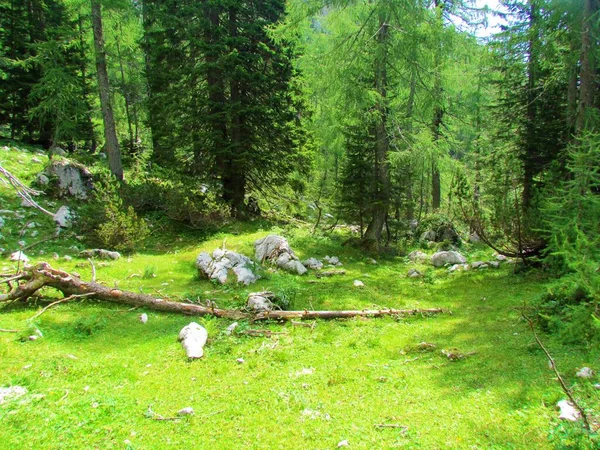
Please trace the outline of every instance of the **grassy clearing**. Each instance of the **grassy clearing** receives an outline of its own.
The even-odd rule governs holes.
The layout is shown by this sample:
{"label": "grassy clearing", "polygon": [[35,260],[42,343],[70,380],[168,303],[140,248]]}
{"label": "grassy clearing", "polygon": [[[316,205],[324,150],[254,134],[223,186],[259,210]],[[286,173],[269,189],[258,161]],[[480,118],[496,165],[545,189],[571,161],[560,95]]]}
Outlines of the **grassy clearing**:
{"label": "grassy clearing", "polygon": [[[358,320],[318,322],[314,330],[273,323],[251,326],[286,332],[269,338],[224,335],[230,321],[207,318],[197,320],[207,328],[210,336],[203,360],[188,362],[175,336],[191,318],[87,301],[58,305],[35,321],[45,338],[33,342],[20,340],[38,306],[13,306],[0,312],[0,328],[24,330],[22,334],[0,333],[0,386],[20,385],[28,388],[28,395],[0,405],[0,448],[124,448],[147,449],[184,447],[266,449],[277,448],[330,449],[347,439],[351,448],[549,448],[548,434],[558,423],[554,406],[563,396],[517,309],[544,290],[545,280],[536,274],[515,275],[509,265],[495,271],[450,274],[429,268],[424,280],[407,279],[405,275],[410,265],[402,257],[388,258],[372,266],[359,251],[341,245],[341,238],[310,237],[306,231],[261,222],[243,226],[234,225],[213,236],[154,234],[148,248],[128,258],[98,266],[98,279],[125,289],[200,299],[216,299],[220,306],[242,306],[248,292],[266,288],[287,296],[295,308],[444,307],[453,313],[429,318]],[[300,257],[339,255],[347,275],[317,280],[313,275],[298,277],[264,268],[262,280],[247,288],[231,284],[220,286],[198,278],[193,263],[199,252],[220,247],[225,239],[227,248],[252,256],[254,240],[274,231],[287,236]],[[598,352],[562,346],[545,336],[568,382],[575,383],[574,371],[585,364],[598,369]],[[43,249],[46,254],[34,257],[37,261],[55,251],[62,257],[51,265],[90,277],[89,263],[77,258],[65,262],[63,254],[77,255],[72,245],[83,246],[74,236],[66,235],[58,241],[41,244],[32,255]],[[13,151],[0,154],[1,164],[21,158],[23,162],[12,165],[29,179],[38,166],[26,164],[33,154]],[[187,405],[193,407],[196,415],[177,421],[157,421],[145,416],[149,409],[168,418]],[[1,209],[11,209],[20,203],[10,191],[0,185]],[[9,219],[0,246],[12,250],[18,238]],[[454,348],[473,355],[455,363],[448,360],[440,350]],[[598,406],[598,393],[581,385],[588,404]],[[54,228],[36,213],[27,212],[46,233]],[[415,346],[422,341],[437,345],[434,351],[422,352]],[[473,249],[471,258],[492,257],[486,249]],[[136,320],[141,311],[150,315],[147,325]],[[0,266],[12,270],[15,265],[3,257]],[[376,428],[378,424],[398,424],[405,428]],[[366,287],[356,289],[351,282],[360,278]]]}

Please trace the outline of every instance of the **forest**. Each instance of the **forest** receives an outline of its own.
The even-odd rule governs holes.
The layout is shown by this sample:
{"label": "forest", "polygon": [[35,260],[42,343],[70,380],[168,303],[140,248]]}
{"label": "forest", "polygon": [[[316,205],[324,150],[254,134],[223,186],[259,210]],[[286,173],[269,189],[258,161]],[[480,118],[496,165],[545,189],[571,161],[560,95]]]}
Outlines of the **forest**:
{"label": "forest", "polygon": [[600,443],[600,0],[0,0],[0,448],[299,448],[515,448],[598,449]]}

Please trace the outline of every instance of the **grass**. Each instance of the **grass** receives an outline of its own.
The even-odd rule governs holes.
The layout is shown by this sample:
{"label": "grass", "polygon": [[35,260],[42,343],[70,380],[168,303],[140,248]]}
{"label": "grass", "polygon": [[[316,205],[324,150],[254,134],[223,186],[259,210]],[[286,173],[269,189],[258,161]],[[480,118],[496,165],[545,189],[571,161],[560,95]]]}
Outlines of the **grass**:
{"label": "grass", "polygon": [[[163,448],[330,449],[347,439],[351,448],[458,448],[527,449],[552,448],[547,436],[559,424],[554,404],[564,397],[519,313],[520,306],[543,292],[547,281],[537,273],[514,275],[510,265],[497,270],[451,274],[419,265],[428,273],[424,280],[408,279],[405,275],[411,265],[402,257],[389,257],[372,266],[358,250],[340,245],[341,239],[310,236],[305,230],[256,223],[245,226],[235,224],[215,235],[154,236],[148,248],[132,256],[97,267],[98,279],[123,289],[192,298],[215,299],[220,306],[241,306],[248,292],[266,289],[286,293],[296,308],[330,309],[380,307],[444,307],[453,314],[405,319],[360,319],[317,323],[314,330],[283,324],[240,324],[240,328],[262,327],[285,332],[268,339],[224,334],[230,321],[211,318],[193,318],[126,308],[87,300],[59,305],[43,314],[32,324],[27,320],[40,310],[41,305],[13,306],[0,311],[0,328],[25,330],[29,326],[39,327],[45,337],[35,341],[21,340],[19,334],[0,333],[0,387],[18,385],[27,387],[28,395],[0,405],[0,449],[45,448],[158,449]],[[253,255],[253,240],[274,232],[286,235],[300,257],[339,255],[347,274],[318,280],[312,275],[299,277],[264,268],[264,278],[252,286],[218,285],[198,278],[193,262],[200,251],[211,251],[225,242],[229,249]],[[598,370],[598,351],[565,346],[544,335],[568,383],[575,384],[589,406],[598,406],[599,395],[574,377],[576,369],[586,364]],[[206,327],[210,336],[203,360],[188,362],[176,338],[180,328],[195,319]],[[42,167],[26,165],[33,153],[13,150],[0,154],[0,162],[31,180],[33,171]],[[68,234],[61,241],[39,244],[47,252],[34,258],[39,260],[52,252],[77,255],[70,247],[83,244]],[[49,261],[52,265],[90,278],[89,263],[76,257],[71,261]],[[158,421],[148,417],[148,409],[167,418],[186,406],[194,407],[195,415],[176,421]],[[17,240],[14,224],[8,219],[1,246],[12,252]],[[15,208],[19,203],[10,190],[0,186],[1,209]],[[440,350],[454,348],[473,355],[456,362],[449,361]],[[488,249],[471,249],[470,259],[492,257]],[[30,212],[42,231],[51,232],[52,224]],[[422,352],[416,347],[421,341],[436,344],[434,351]],[[15,264],[0,258],[0,267],[12,270]],[[407,428],[376,428],[378,424],[397,424]],[[149,313],[148,324],[137,321],[142,312]],[[356,289],[351,282],[360,278],[366,287]]]}

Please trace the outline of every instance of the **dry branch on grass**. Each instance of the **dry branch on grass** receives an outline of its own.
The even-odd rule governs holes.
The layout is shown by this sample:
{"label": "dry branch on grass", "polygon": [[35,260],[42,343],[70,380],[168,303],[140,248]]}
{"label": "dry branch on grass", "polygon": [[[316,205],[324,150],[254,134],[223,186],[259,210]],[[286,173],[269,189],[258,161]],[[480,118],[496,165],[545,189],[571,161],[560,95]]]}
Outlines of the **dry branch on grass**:
{"label": "dry branch on grass", "polygon": [[324,311],[312,311],[308,310],[296,311],[268,311],[253,313],[232,309],[224,309],[174,301],[163,298],[157,298],[146,294],[131,292],[105,286],[95,282],[85,282],[75,275],[53,268],[47,263],[41,262],[34,266],[26,266],[19,275],[20,284],[10,289],[8,293],[0,295],[0,302],[25,301],[43,287],[51,287],[63,293],[64,297],[85,296],[99,300],[128,305],[134,307],[144,307],[153,310],[199,316],[207,315],[236,320],[242,319],[257,320],[285,320],[328,319],[360,317],[404,316],[429,315],[444,313],[442,309],[438,308],[426,309],[382,309],[360,310]]}

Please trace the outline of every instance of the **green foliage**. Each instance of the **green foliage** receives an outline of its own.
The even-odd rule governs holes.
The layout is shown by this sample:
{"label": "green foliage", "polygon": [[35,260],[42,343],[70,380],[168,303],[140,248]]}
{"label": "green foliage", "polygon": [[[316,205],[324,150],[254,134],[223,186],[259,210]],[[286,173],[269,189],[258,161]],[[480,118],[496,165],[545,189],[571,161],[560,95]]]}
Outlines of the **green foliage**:
{"label": "green foliage", "polygon": [[93,315],[85,315],[77,320],[73,326],[73,334],[78,337],[83,338],[88,338],[97,333],[105,329],[108,324],[106,318],[100,315],[91,314]]}
{"label": "green foliage", "polygon": [[600,435],[596,432],[590,432],[586,430],[578,423],[562,422],[555,427],[549,434],[549,440],[550,442],[556,450],[594,450],[600,448]]}
{"label": "green foliage", "polygon": [[592,346],[600,343],[600,329],[596,326],[593,313],[597,312],[591,293],[579,284],[576,277],[570,276],[557,281],[548,291],[537,299],[534,305],[538,316],[538,322],[545,331],[556,334],[562,341],[573,345]]}

